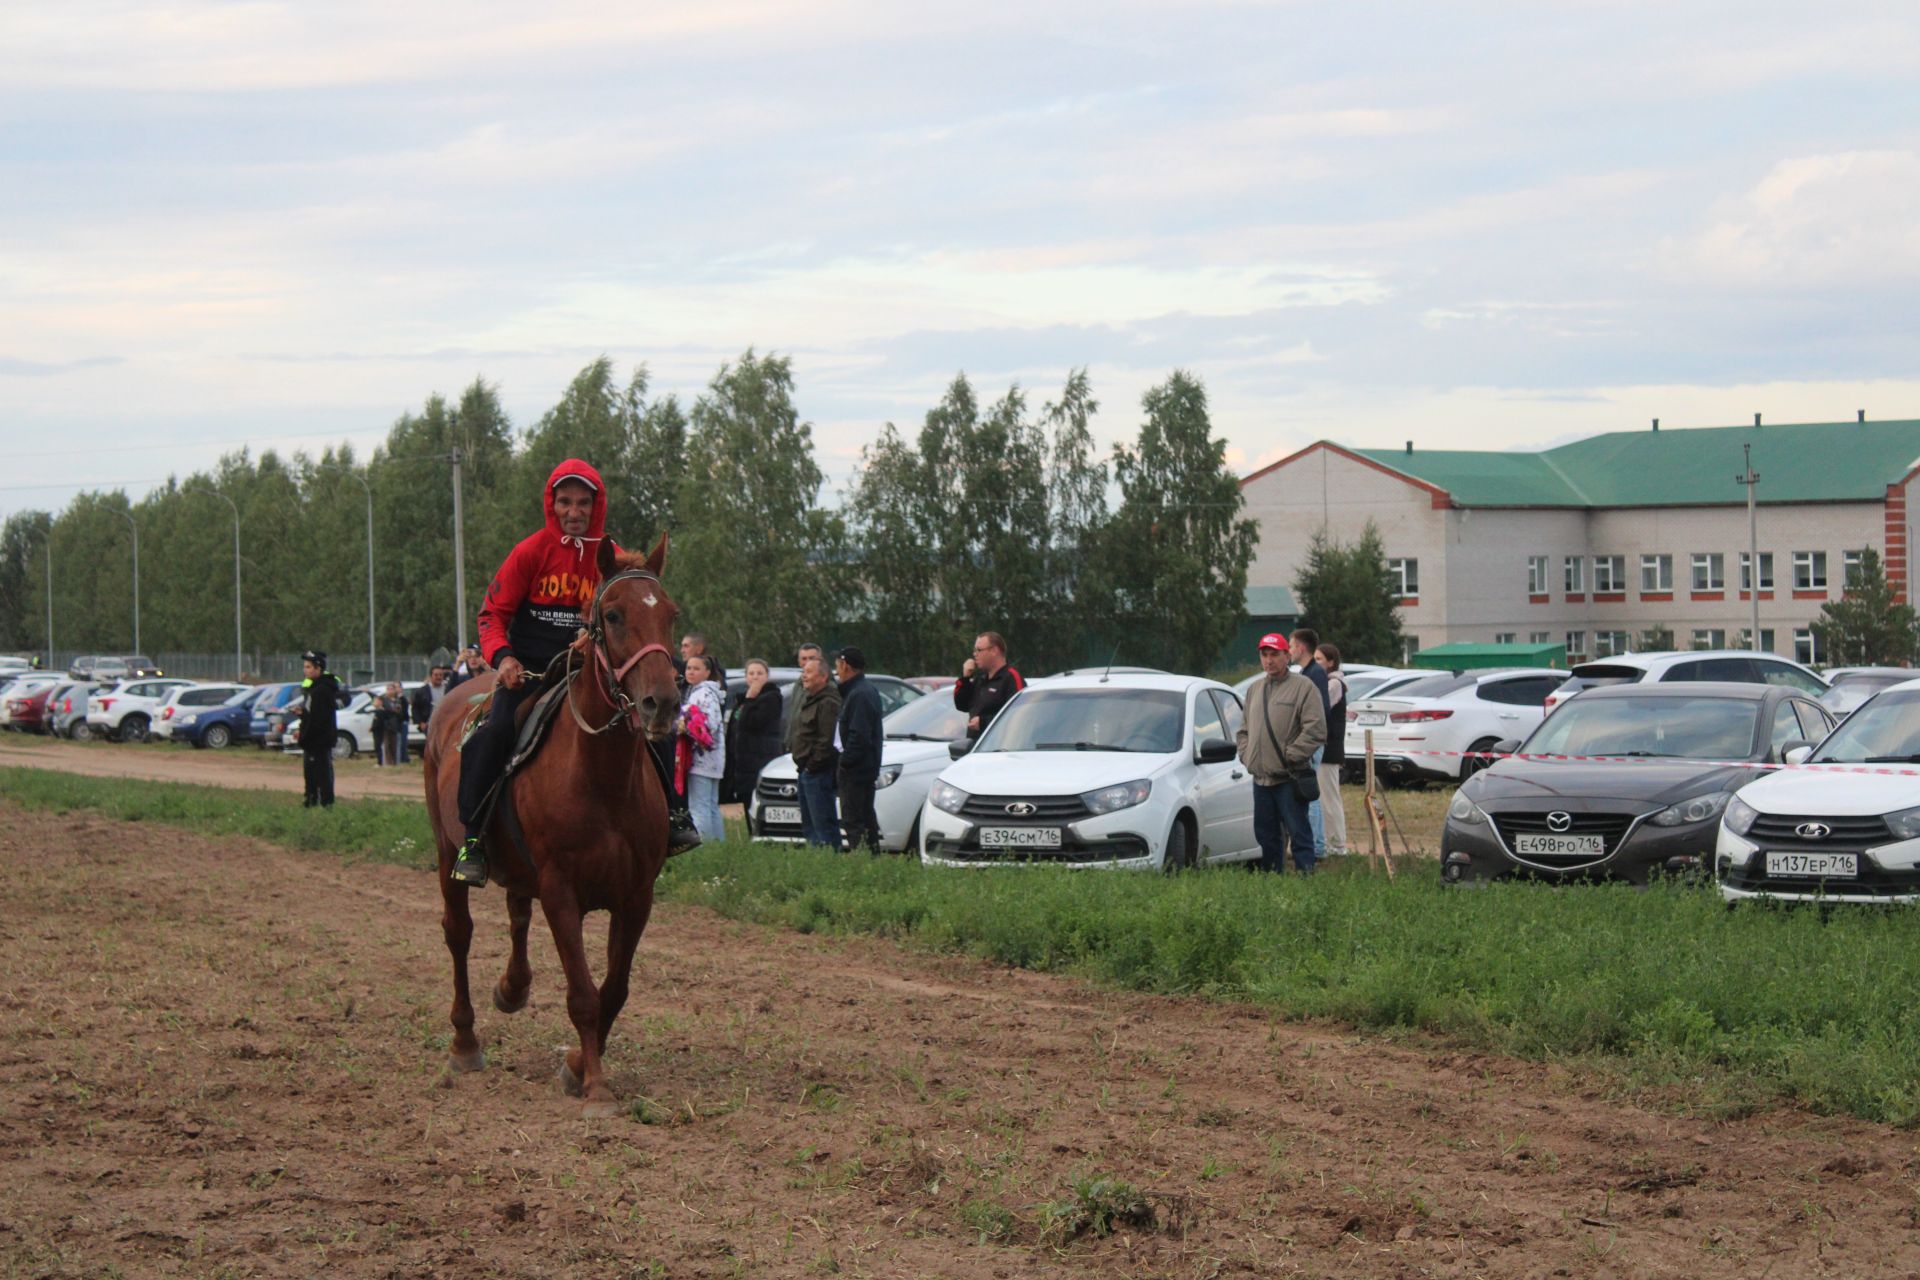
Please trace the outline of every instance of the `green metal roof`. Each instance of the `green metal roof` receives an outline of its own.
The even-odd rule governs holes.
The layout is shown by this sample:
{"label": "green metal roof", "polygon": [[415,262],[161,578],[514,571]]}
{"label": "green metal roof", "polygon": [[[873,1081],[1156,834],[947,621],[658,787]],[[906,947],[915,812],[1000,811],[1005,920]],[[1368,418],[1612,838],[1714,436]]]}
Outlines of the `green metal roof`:
{"label": "green metal roof", "polygon": [[1511,666],[1565,668],[1566,651],[1563,645],[1553,642],[1520,644],[1455,642],[1421,649],[1411,657],[1410,666],[1448,670],[1469,670]]}
{"label": "green metal roof", "polygon": [[1445,490],[1459,506],[1598,507],[1745,505],[1745,492],[1735,481],[1743,466],[1742,445],[1751,444],[1754,469],[1762,476],[1755,495],[1760,504],[1882,500],[1888,484],[1897,483],[1920,462],[1920,420],[1651,430],[1602,434],[1540,452],[1361,449],[1352,451],[1383,466]]}
{"label": "green metal roof", "polygon": [[1245,593],[1245,612],[1250,617],[1298,616],[1298,610],[1289,588],[1285,586],[1249,586]]}

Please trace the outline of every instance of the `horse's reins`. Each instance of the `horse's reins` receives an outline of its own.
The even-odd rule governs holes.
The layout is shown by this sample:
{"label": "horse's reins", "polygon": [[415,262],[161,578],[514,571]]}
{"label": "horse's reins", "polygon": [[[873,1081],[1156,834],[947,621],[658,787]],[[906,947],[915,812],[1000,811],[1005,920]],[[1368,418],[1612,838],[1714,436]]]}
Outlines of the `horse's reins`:
{"label": "horse's reins", "polygon": [[[625,692],[622,681],[633,667],[650,654],[658,653],[671,659],[671,653],[664,644],[653,642],[644,645],[616,668],[607,652],[603,610],[605,597],[612,586],[623,581],[640,580],[664,587],[657,575],[645,569],[626,569],[606,579],[596,593],[590,610],[587,631],[591,656],[588,661],[593,671],[602,677],[600,692],[614,708],[613,718],[598,728],[591,727],[579,712],[570,693],[565,697],[568,709],[581,730],[591,735],[603,734],[634,714],[637,709]],[[568,650],[568,677],[573,674],[573,651]]]}

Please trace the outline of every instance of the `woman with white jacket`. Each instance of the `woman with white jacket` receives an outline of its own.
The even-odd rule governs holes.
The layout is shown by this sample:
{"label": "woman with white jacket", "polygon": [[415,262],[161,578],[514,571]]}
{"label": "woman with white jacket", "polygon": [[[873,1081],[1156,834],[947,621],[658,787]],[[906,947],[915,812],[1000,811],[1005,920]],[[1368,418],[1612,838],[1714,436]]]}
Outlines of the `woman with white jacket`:
{"label": "woman with white jacket", "polygon": [[725,837],[719,801],[719,792],[726,765],[723,695],[720,686],[712,677],[712,663],[703,655],[693,655],[686,660],[687,687],[677,725],[678,735],[676,773],[684,777],[684,787],[694,824],[703,842],[718,842]]}

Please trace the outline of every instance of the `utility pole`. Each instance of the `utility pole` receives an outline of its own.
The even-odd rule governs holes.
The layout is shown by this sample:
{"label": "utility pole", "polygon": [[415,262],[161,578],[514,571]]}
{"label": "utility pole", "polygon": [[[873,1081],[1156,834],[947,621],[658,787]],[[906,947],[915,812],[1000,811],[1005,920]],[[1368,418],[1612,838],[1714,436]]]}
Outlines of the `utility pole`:
{"label": "utility pole", "polygon": [[369,678],[378,681],[375,629],[375,608],[374,575],[375,557],[373,523],[373,503],[369,480],[359,471],[341,464],[315,463],[316,468],[348,474],[360,484],[366,496],[367,584],[367,623],[369,654]]}
{"label": "utility pole", "polygon": [[463,650],[467,647],[466,630],[467,611],[464,566],[464,528],[462,482],[462,454],[459,445],[454,444],[450,457],[452,470],[453,504],[454,571],[456,595],[456,624],[457,648]]}
{"label": "utility pole", "polygon": [[51,511],[48,515],[46,546],[47,646],[47,671],[55,670],[54,645],[53,598],[54,580],[53,575],[52,542],[54,527],[54,521]]}
{"label": "utility pole", "polygon": [[244,662],[242,636],[241,555],[240,544],[240,516],[237,505],[232,498],[214,489],[201,488],[194,491],[213,496],[227,503],[232,511],[234,519],[234,593],[236,648],[236,680],[240,679],[244,671]]}
{"label": "utility pole", "polygon": [[132,533],[133,637],[133,651],[136,655],[144,653],[141,643],[140,616],[139,569],[139,545],[137,524],[130,512],[123,512],[110,508],[115,514],[128,523]]}
{"label": "utility pole", "polygon": [[1751,443],[1743,445],[1745,461],[1745,473],[1735,477],[1736,482],[1746,487],[1749,528],[1749,544],[1748,580],[1750,607],[1750,650],[1759,653],[1762,649],[1759,621],[1759,607],[1761,576],[1757,539],[1756,488],[1761,477],[1751,466]]}

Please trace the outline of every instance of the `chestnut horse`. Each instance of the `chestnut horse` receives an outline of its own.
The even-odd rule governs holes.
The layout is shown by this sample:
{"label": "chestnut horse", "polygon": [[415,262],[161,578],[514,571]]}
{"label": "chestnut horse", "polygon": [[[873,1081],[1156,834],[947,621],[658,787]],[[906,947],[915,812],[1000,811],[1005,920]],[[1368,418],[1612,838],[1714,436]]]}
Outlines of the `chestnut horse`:
{"label": "chestnut horse", "polygon": [[[540,899],[566,978],[568,1014],[579,1035],[579,1047],[568,1052],[560,1077],[569,1095],[584,1096],[583,1115],[612,1116],[617,1107],[602,1066],[608,1032],[627,998],[632,959],[651,912],[655,881],[668,853],[668,801],[645,740],[670,734],[679,700],[667,643],[678,611],[660,581],[668,544],[665,534],[649,556],[621,553],[602,540],[597,559],[603,583],[583,615],[584,632],[565,655],[573,683],[541,749],[510,781],[512,802],[525,837],[526,856],[514,843],[497,811],[486,834],[491,874],[506,890],[513,953],[492,994],[496,1008],[510,1014],[526,1006],[531,980],[527,943],[533,898]],[[474,1029],[466,960],[473,930],[467,886],[451,879],[451,866],[464,835],[457,806],[460,756],[457,745],[472,695],[492,687],[490,672],[460,685],[433,713],[424,754],[426,800],[438,847],[444,935],[453,963],[451,1067],[458,1072],[482,1070],[486,1062]],[[606,978],[595,987],[582,938],[582,916],[596,909],[610,912]]]}

